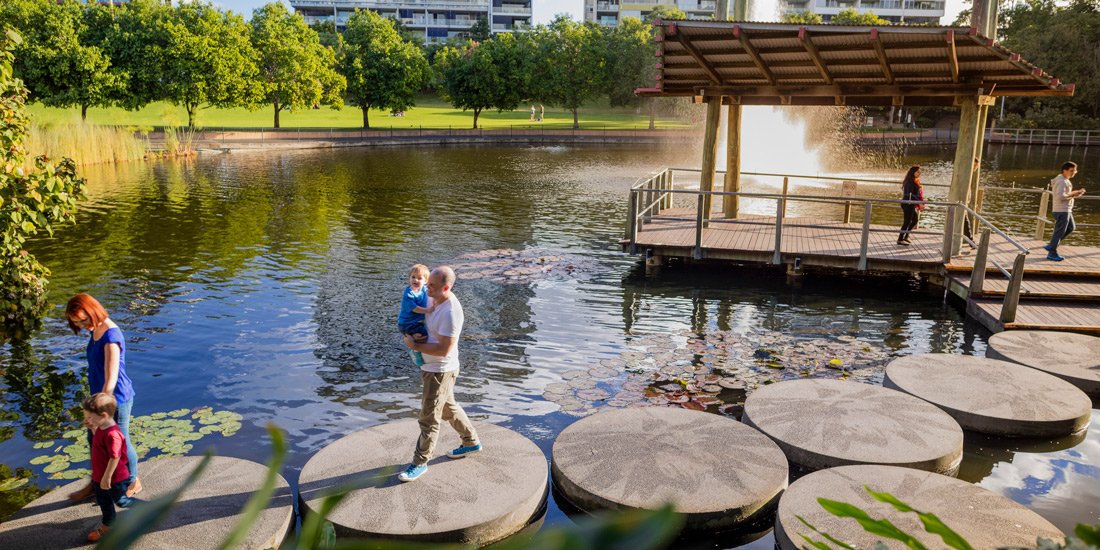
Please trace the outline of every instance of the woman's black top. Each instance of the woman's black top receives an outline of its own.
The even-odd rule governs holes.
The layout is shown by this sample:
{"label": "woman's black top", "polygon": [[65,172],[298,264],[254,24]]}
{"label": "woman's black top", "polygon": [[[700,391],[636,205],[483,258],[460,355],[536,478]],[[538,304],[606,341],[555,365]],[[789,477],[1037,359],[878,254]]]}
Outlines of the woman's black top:
{"label": "woman's black top", "polygon": [[920,186],[913,181],[905,181],[903,184],[903,195],[902,200],[922,200]]}

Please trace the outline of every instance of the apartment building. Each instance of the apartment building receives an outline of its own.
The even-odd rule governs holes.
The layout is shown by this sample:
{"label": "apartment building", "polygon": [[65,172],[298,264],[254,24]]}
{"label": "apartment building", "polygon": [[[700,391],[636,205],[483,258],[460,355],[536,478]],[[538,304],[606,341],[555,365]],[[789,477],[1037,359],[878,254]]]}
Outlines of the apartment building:
{"label": "apartment building", "polygon": [[786,0],[785,11],[797,13],[811,11],[820,15],[825,22],[829,22],[833,16],[846,9],[854,9],[861,13],[872,12],[876,15],[893,23],[928,24],[939,25],[945,13],[945,2],[941,0]]}
{"label": "apartment building", "polygon": [[481,18],[489,21],[493,33],[521,31],[532,26],[532,0],[290,0],[291,7],[310,24],[321,21],[335,21],[338,28],[343,29],[348,19],[356,9],[374,11],[385,17],[389,17],[400,21],[416,34],[423,37],[425,43],[443,42],[450,38],[466,31]]}
{"label": "apartment building", "polygon": [[615,26],[621,17],[631,17],[642,18],[653,10],[656,6],[661,5],[677,8],[686,13],[689,19],[709,19],[714,17],[716,0],[653,0],[649,1],[591,0],[585,0],[585,21],[595,22],[607,26]]}
{"label": "apartment building", "polygon": [[[945,13],[945,0],[779,0],[782,12],[800,13],[810,11],[819,14],[826,23],[840,11],[851,8],[863,13],[870,11],[883,18],[895,23],[924,24],[939,24]],[[630,16],[642,18],[658,5],[675,7],[686,13],[689,19],[709,19],[715,15],[715,0],[658,0],[645,2],[634,0],[585,0],[585,20],[609,26],[616,26],[620,18]]]}

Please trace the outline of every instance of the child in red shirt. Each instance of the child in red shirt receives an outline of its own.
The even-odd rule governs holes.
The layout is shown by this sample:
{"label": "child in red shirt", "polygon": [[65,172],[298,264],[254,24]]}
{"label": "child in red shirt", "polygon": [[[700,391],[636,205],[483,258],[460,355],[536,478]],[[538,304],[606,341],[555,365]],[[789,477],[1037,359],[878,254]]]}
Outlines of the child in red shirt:
{"label": "child in red shirt", "polygon": [[118,403],[112,394],[98,393],[83,401],[84,418],[83,425],[94,432],[91,447],[92,479],[95,487],[95,497],[102,514],[102,524],[86,536],[88,541],[97,542],[107,530],[116,517],[115,502],[125,494],[126,482],[129,478],[126,441],[125,437],[113,419]]}

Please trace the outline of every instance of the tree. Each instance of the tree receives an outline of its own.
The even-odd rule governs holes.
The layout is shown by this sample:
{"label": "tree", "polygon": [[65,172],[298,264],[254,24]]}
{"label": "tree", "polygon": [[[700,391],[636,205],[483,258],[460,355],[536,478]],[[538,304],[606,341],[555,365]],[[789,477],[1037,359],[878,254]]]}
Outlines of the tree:
{"label": "tree", "polygon": [[829,24],[836,25],[891,25],[889,21],[882,18],[869,11],[865,13],[859,13],[855,8],[847,8],[839,12],[830,19]]}
{"label": "tree", "polygon": [[102,42],[112,58],[129,76],[125,93],[117,102],[133,110],[154,101],[165,100],[184,107],[188,116],[188,126],[195,127],[197,110],[207,107],[228,107],[254,105],[259,101],[259,88],[256,83],[257,74],[256,57],[248,38],[248,26],[240,16],[218,10],[213,4],[198,2],[182,3],[173,8],[155,0],[135,0],[100,12],[97,32],[103,34]]}
{"label": "tree", "polygon": [[786,23],[801,24],[822,24],[823,20],[821,16],[811,11],[806,11],[804,12],[791,12],[785,13],[782,17],[782,21]]}
{"label": "tree", "polygon": [[127,78],[125,72],[113,66],[106,54],[98,45],[89,43],[89,13],[98,9],[94,6],[86,6],[73,0],[66,0],[60,3],[25,0],[12,0],[0,8],[0,19],[18,29],[24,40],[16,52],[16,70],[30,91],[30,99],[54,107],[80,106],[82,119],[86,119],[87,107],[110,105],[123,89]]}
{"label": "tree", "polygon": [[640,99],[634,92],[638,87],[652,87],[655,75],[655,44],[653,40],[653,27],[634,17],[623,17],[617,26],[603,29],[606,41],[604,65],[604,87],[611,106],[636,105]]}
{"label": "tree", "polygon": [[533,94],[551,104],[569,109],[573,114],[574,128],[579,128],[578,109],[586,102],[597,96],[603,89],[604,58],[602,33],[595,24],[579,24],[564,16],[559,16],[547,27],[540,27],[533,32],[536,52],[535,60],[540,69],[532,72]]}
{"label": "tree", "polygon": [[1076,90],[1073,98],[1011,98],[1006,104],[1010,110],[1031,119],[1038,119],[1041,124],[1059,124],[1055,127],[1086,127],[1097,122],[1082,119],[1100,117],[1100,57],[1096,54],[1100,46],[1100,4],[1091,0],[1073,0],[1067,5],[1060,5],[1052,0],[1033,0],[1017,5],[1003,12],[1001,20],[1005,46],[1021,54],[1024,59],[1042,68],[1065,82],[1076,83]]}
{"label": "tree", "polygon": [[381,16],[371,10],[358,10],[349,18],[345,32],[346,48],[339,63],[340,72],[346,80],[348,101],[362,109],[364,128],[369,128],[369,110],[373,108],[394,111],[402,111],[414,105],[416,93],[426,84],[429,74],[428,63],[420,49],[400,36],[392,20]]}
{"label": "tree", "polygon": [[10,338],[22,338],[37,326],[39,315],[45,310],[49,270],[23,247],[31,237],[43,232],[52,236],[55,226],[73,221],[77,200],[83,197],[85,181],[77,176],[75,164],[71,159],[64,159],[56,165],[49,164],[44,156],[35,158],[33,169],[27,170],[24,143],[30,122],[25,106],[28,91],[13,73],[13,49],[22,41],[17,33],[9,30],[0,42],[0,322],[3,328],[0,341]]}
{"label": "tree", "polygon": [[342,95],[346,87],[346,79],[336,71],[335,54],[332,49],[322,46],[316,33],[308,27],[301,15],[290,13],[281,2],[272,2],[254,11],[252,21],[252,42],[259,60],[261,85],[264,101],[274,108],[274,128],[280,128],[279,116],[282,109],[287,108],[293,110],[312,107],[319,104],[340,108],[343,103]]}
{"label": "tree", "polygon": [[465,34],[466,34],[468,38],[478,42],[484,42],[490,39],[492,32],[488,19],[484,17],[479,17],[476,22],[472,25]]}
{"label": "tree", "polygon": [[683,20],[687,19],[686,13],[674,6],[659,4],[643,17],[643,21],[650,26],[658,19],[665,20]]}
{"label": "tree", "polygon": [[318,36],[319,40],[322,45],[330,48],[338,54],[342,51],[344,46],[342,34],[338,30],[334,21],[317,21],[309,26]]}
{"label": "tree", "polygon": [[528,64],[530,57],[525,39],[519,38],[512,34],[500,34],[483,43],[469,41],[462,47],[447,47],[437,52],[433,69],[437,88],[445,100],[449,101],[454,107],[473,111],[473,128],[477,129],[478,119],[484,109],[514,110],[527,95],[529,77]]}

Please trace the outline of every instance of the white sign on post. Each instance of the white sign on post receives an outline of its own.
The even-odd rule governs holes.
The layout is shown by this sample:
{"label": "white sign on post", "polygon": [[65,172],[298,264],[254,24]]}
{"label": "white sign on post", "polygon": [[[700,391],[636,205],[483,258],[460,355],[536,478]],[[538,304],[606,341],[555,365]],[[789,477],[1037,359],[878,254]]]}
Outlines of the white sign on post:
{"label": "white sign on post", "polygon": [[841,191],[843,197],[851,198],[856,196],[857,181],[845,180],[847,181],[843,181]]}

